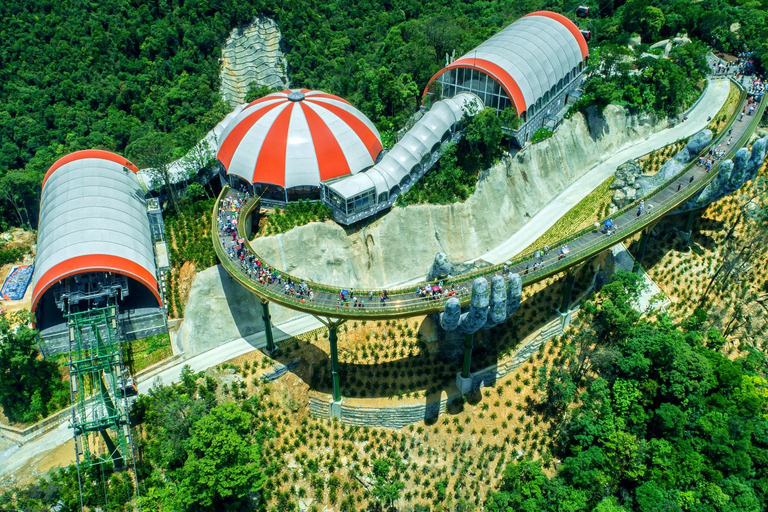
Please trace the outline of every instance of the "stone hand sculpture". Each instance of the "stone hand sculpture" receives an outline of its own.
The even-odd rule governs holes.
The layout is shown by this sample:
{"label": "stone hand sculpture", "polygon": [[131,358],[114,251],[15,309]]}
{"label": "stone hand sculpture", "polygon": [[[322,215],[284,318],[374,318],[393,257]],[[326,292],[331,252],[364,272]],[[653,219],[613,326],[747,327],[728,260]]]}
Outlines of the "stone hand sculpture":
{"label": "stone hand sculpture", "polygon": [[444,308],[444,312],[440,314],[440,324],[443,329],[450,331],[458,330],[465,334],[472,334],[483,328],[489,328],[499,324],[510,318],[519,308],[522,296],[522,280],[518,274],[510,273],[506,278],[499,275],[492,277],[490,288],[487,280],[481,277],[474,280],[472,287],[471,300],[468,312],[462,314],[459,298],[453,297],[448,300]]}
{"label": "stone hand sculpture", "polygon": [[677,209],[674,213],[682,213],[701,208],[730,194],[738,189],[748,181],[754,179],[766,155],[766,149],[768,145],[768,135],[758,140],[753,144],[751,153],[747,148],[740,148],[732,160],[727,160],[721,163],[717,175],[714,180],[696,195]]}
{"label": "stone hand sculpture", "polygon": [[713,138],[713,134],[709,129],[705,129],[698,132],[692,136],[684,148],[662,166],[660,170],[652,176],[642,176],[638,177],[635,183],[635,188],[640,189],[637,193],[638,197],[644,196],[654,190],[667,180],[679,172],[705,148]]}

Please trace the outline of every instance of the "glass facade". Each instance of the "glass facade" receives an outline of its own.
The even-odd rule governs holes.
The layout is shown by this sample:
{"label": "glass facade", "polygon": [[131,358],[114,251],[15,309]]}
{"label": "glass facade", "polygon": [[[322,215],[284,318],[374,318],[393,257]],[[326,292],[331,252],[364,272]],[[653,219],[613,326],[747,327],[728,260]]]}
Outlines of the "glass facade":
{"label": "glass facade", "polygon": [[478,96],[487,108],[494,108],[500,111],[512,106],[512,105],[507,95],[497,82],[486,74],[478,70],[465,68],[449,69],[439,77],[438,81],[441,87],[443,98],[450,98],[461,92],[470,92]]}
{"label": "glass facade", "polygon": [[327,189],[330,195],[329,199],[332,206],[347,214],[352,214],[370,207],[377,203],[376,202],[375,189],[371,188],[351,198],[347,199],[341,196],[331,189]]}

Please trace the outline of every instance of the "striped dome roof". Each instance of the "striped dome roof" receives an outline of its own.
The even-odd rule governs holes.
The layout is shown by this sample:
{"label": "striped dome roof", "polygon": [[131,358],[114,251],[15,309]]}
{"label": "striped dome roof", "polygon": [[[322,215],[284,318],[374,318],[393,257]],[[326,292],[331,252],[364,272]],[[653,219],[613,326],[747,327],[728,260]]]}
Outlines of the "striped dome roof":
{"label": "striped dome roof", "polygon": [[270,183],[287,189],[299,186],[319,186],[320,181],[356,173],[373,165],[382,147],[379,133],[368,118],[342,98],[324,92],[302,89],[273,93],[250,103],[228,124],[219,138],[218,158],[230,174],[238,175],[251,183]]}

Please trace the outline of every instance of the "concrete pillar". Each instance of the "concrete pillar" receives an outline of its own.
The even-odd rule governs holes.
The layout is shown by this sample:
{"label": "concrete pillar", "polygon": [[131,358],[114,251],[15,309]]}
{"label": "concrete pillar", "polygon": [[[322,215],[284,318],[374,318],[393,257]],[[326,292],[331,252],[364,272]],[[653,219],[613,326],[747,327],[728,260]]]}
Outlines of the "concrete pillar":
{"label": "concrete pillar", "polygon": [[576,278],[576,273],[572,271],[568,271],[566,275],[566,281],[564,285],[561,306],[559,310],[561,318],[561,327],[564,329],[569,326],[571,319],[571,310],[570,312],[571,297]]}
{"label": "concrete pillar", "polygon": [[464,341],[464,352],[462,370],[460,375],[464,378],[469,378],[470,374],[471,356],[473,345],[473,338],[474,334],[465,334]]}
{"label": "concrete pillar", "polygon": [[690,240],[692,232],[692,227],[694,219],[694,215],[695,211],[694,210],[690,210],[687,215],[685,228],[684,231],[684,239],[686,244],[690,246]]}
{"label": "concrete pillar", "polygon": [[333,387],[333,402],[341,402],[340,386],[338,371],[337,339],[337,326],[333,325],[329,327],[329,338],[330,352],[331,368]]}
{"label": "concrete pillar", "polygon": [[633,272],[638,272],[641,270],[641,266],[650,236],[651,228],[647,226],[641,233],[641,237],[639,243],[639,249],[637,258],[635,260],[633,267]]}
{"label": "concrete pillar", "polygon": [[464,334],[464,354],[462,368],[461,372],[458,373],[456,377],[456,385],[462,395],[466,394],[472,391],[473,387],[473,382],[470,373],[471,359],[471,355],[473,344],[473,340],[474,334]]}
{"label": "concrete pillar", "polygon": [[268,353],[272,353],[275,349],[275,347],[271,323],[271,316],[269,312],[269,301],[262,301],[262,318],[264,323],[266,339],[267,342],[266,349]]}

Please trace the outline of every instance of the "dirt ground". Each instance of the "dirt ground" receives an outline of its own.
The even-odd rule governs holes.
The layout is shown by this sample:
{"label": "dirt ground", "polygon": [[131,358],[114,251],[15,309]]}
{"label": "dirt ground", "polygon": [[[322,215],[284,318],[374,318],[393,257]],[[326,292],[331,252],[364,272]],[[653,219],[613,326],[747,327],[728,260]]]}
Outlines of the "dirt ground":
{"label": "dirt ground", "polygon": [[185,305],[191,288],[192,283],[197,272],[194,263],[188,261],[183,264],[178,273],[177,282],[179,293],[180,302]]}
{"label": "dirt ground", "polygon": [[74,445],[74,439],[70,439],[66,443],[45,452],[41,453],[29,460],[26,466],[14,473],[12,481],[0,482],[0,487],[13,485],[24,486],[33,483],[46,473],[54,469],[61,467],[65,467],[75,462]]}
{"label": "dirt ground", "polygon": [[[547,472],[554,472],[556,463],[545,451],[543,441],[554,427],[546,422],[533,405],[537,400],[536,373],[541,365],[549,365],[560,353],[560,343],[555,341],[546,345],[527,362],[489,388],[485,388],[450,407],[436,422],[422,422],[398,430],[346,426],[335,421],[319,420],[308,414],[308,394],[314,393],[298,374],[290,372],[268,386],[269,415],[276,426],[276,437],[268,441],[264,457],[278,457],[282,462],[277,480],[285,483],[278,490],[289,491],[305,505],[315,504],[327,510],[338,510],[342,499],[351,496],[356,502],[355,509],[364,509],[363,489],[369,482],[366,476],[370,461],[393,448],[400,452],[406,465],[402,477],[406,487],[397,508],[407,508],[417,504],[435,504],[435,484],[443,479],[449,492],[448,503],[462,500],[479,504],[501,477],[506,462],[523,453],[543,461]],[[225,378],[229,387],[236,381],[246,394],[251,395],[266,386],[257,380],[261,374],[271,371],[275,361],[257,350],[229,361],[224,370],[214,370],[214,375]],[[345,398],[346,403],[364,406],[383,407],[423,402],[425,397],[391,398],[379,396],[372,398]],[[346,332],[351,344],[365,342],[365,332],[358,326],[354,333]],[[333,477],[339,478],[340,496],[322,483]],[[308,467],[308,463],[320,466],[319,480]],[[370,321],[365,329],[370,333],[376,330],[376,324]]]}

